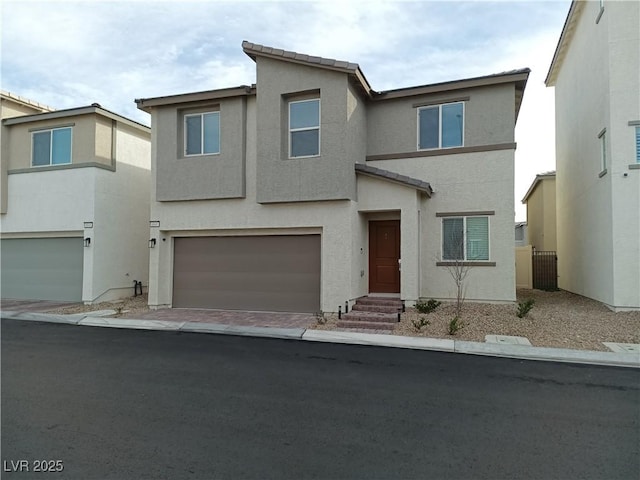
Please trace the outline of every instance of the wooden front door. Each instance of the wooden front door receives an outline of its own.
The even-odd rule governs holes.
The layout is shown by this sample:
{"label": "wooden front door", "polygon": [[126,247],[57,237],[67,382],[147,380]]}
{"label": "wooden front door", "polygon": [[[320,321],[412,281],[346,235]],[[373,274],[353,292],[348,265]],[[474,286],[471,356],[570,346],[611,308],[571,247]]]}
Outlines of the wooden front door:
{"label": "wooden front door", "polygon": [[392,220],[390,221],[369,221],[369,293],[400,293],[400,220]]}

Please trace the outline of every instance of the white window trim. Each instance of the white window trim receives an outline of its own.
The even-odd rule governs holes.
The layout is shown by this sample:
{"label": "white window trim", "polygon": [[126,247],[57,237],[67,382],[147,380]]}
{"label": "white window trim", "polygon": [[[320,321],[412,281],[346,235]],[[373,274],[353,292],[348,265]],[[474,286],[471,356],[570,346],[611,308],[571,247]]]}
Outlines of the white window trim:
{"label": "white window trim", "polygon": [[[432,105],[427,105],[417,108],[416,136],[417,140],[417,151],[421,151],[444,150],[454,148],[459,148],[464,147],[465,128],[466,116],[466,108],[465,101],[455,101],[453,102],[448,102]],[[456,104],[462,104],[462,142],[460,146],[442,147],[442,106],[447,105],[453,105]],[[439,120],[438,143],[438,147],[428,148],[420,148],[420,111],[422,110],[435,108],[438,107]]]}
{"label": "white window trim", "polygon": [[[440,254],[440,262],[467,262],[488,263],[492,262],[491,257],[491,226],[490,215],[467,215],[465,216],[445,216],[441,217],[441,238],[440,245],[441,249]],[[488,253],[488,259],[484,259],[480,260],[476,259],[467,259],[467,249],[466,226],[467,218],[481,218],[479,217],[487,218],[487,233],[488,237],[487,239],[488,243],[487,247]],[[461,217],[463,220],[463,259],[444,259],[444,219],[456,219]]]}
{"label": "white window trim", "polygon": [[[73,128],[69,126],[62,127],[48,128],[35,130],[31,132],[31,168],[52,167],[60,165],[68,165],[72,163],[73,159]],[[53,131],[58,130],[64,130],[66,129],[70,130],[70,158],[69,162],[53,164],[52,162],[53,142]],[[43,133],[45,132],[51,132],[51,136],[49,152],[49,163],[46,165],[33,165],[34,157],[34,135],[39,133]]]}
{"label": "white window trim", "polygon": [[[183,149],[184,157],[190,157],[214,155],[219,155],[221,150],[221,141],[220,130],[221,126],[220,117],[220,110],[215,111],[210,111],[206,112],[185,114],[183,121],[183,141],[184,147]],[[204,153],[204,142],[205,138],[204,131],[204,115],[208,114],[218,114],[218,137],[219,147],[218,152]],[[201,138],[200,153],[192,154],[187,154],[187,117],[201,116]]]}
{"label": "white window trim", "polygon": [[[291,159],[310,158],[319,157],[321,154],[321,105],[320,98],[312,98],[296,101],[290,101],[288,104],[288,158]],[[316,127],[291,128],[291,104],[310,102],[313,101],[318,101],[318,126]],[[318,130],[318,154],[314,155],[292,156],[291,148],[292,146],[292,132],[308,131],[312,130]]]}

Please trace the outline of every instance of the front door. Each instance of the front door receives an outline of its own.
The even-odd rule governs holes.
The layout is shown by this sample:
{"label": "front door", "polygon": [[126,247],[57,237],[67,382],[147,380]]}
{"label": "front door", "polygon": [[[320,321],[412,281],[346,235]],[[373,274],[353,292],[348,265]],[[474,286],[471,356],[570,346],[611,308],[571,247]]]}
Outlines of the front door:
{"label": "front door", "polygon": [[400,220],[392,220],[390,221],[369,221],[369,293],[400,293]]}

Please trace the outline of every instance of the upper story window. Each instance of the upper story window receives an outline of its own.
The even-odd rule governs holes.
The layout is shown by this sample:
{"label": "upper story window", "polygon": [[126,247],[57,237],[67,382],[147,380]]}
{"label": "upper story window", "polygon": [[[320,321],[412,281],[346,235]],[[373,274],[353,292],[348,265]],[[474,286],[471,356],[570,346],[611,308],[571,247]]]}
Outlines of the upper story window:
{"label": "upper story window", "polygon": [[66,127],[62,128],[56,128],[45,130],[40,130],[32,133],[32,166],[42,166],[66,164],[71,163],[71,147],[72,131],[71,127]]}
{"label": "upper story window", "polygon": [[320,154],[320,99],[310,99],[312,100],[293,101],[289,103],[289,158],[316,156]]}
{"label": "upper story window", "polygon": [[635,135],[636,155],[636,163],[640,164],[640,126],[636,126],[635,129]]}
{"label": "upper story window", "polygon": [[185,136],[185,155],[197,155],[216,154],[220,153],[220,112],[208,112],[206,113],[189,114],[184,116],[185,128],[184,126]]}
{"label": "upper story window", "polygon": [[464,102],[457,102],[440,105],[422,107],[418,109],[418,150],[459,147],[463,146],[464,128]]}
{"label": "upper story window", "polygon": [[442,261],[489,261],[489,220],[488,216],[464,216],[462,217],[446,217],[442,218]]}

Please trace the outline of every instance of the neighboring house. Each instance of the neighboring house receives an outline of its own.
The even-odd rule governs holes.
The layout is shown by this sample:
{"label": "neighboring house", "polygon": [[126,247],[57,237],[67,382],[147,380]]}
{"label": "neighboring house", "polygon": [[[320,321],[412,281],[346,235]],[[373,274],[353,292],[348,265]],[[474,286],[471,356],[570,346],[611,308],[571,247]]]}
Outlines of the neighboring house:
{"label": "neighboring house", "polygon": [[337,311],[339,306],[371,293],[400,297],[410,304],[420,298],[454,298],[455,286],[446,267],[462,260],[475,267],[468,278],[467,299],[507,303],[516,300],[513,238],[514,128],[529,70],[525,69],[476,78],[377,92],[373,90],[357,64],[310,56],[244,42],[243,50],[257,65],[257,85],[137,100],[138,107],[152,115],[151,237],[158,241],[151,251],[149,301],[151,307],[191,307],[304,312]]}
{"label": "neighboring house", "polygon": [[134,295],[134,280],[148,284],[148,235],[150,159],[150,128],[95,105],[64,110],[53,110],[7,92],[2,92],[1,179],[2,201],[0,214],[1,298],[96,302]]}
{"label": "neighboring house", "polygon": [[528,243],[534,248],[539,251],[556,251],[556,186],[555,171],[537,174],[534,180],[521,202],[527,206],[527,219]]}
{"label": "neighboring house", "polygon": [[556,181],[558,274],[560,288],[598,300],[614,310],[640,309],[640,2],[574,1],[571,5],[545,84],[555,87],[556,119]]}
{"label": "neighboring house", "polygon": [[528,245],[528,235],[527,222],[516,222],[514,231],[515,237],[515,246],[518,247]]}

